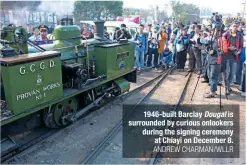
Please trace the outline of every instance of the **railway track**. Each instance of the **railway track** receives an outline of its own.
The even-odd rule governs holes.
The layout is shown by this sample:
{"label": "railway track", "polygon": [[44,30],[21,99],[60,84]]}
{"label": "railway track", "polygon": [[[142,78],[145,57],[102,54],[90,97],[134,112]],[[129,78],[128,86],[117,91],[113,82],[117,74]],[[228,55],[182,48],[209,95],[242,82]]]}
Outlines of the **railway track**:
{"label": "railway track", "polygon": [[[185,76],[187,77],[185,85],[180,94],[177,101],[175,106],[173,110],[173,111],[177,111],[177,109],[179,106],[181,102],[183,97],[184,97],[185,92],[189,83],[190,77],[191,79],[192,72],[189,73]],[[149,162],[149,163],[147,164],[152,165],[156,164],[158,157],[158,156],[160,153],[161,152],[157,152],[157,153],[153,155],[153,156]],[[164,145],[163,142],[159,145],[161,146]],[[171,121],[174,119],[172,118],[168,119]]]}
{"label": "railway track", "polygon": [[[92,161],[99,155],[102,150],[104,150],[109,141],[118,133],[118,131],[121,127],[124,119],[128,117],[134,111],[136,107],[145,101],[159,86],[168,75],[172,72],[174,68],[171,68],[171,69],[161,75],[157,80],[154,85],[149,92],[144,95],[129,112],[130,113],[126,114],[122,119],[109,133],[97,146],[83,161],[81,164],[91,164]],[[192,73],[189,73],[186,80],[186,84],[181,93],[175,106],[174,110],[176,110],[179,105],[184,94],[190,78]],[[157,155],[154,155],[149,164],[153,164],[155,162]]]}
{"label": "railway track", "polygon": [[[34,138],[27,142],[21,144],[17,144],[17,145],[7,152],[3,153],[2,151],[1,154],[1,163],[8,162],[13,159],[19,154],[29,148],[36,144],[41,142],[47,138],[59,132],[61,129],[52,129],[47,128],[47,131],[42,130],[46,133],[44,133],[39,136]],[[154,82],[159,79],[162,79],[166,73],[170,72],[170,71],[175,68],[170,68],[169,70],[164,73],[165,72],[163,72],[153,79],[141,85],[126,93],[124,93],[118,96],[114,99],[110,101],[105,104],[104,105],[108,104],[116,100],[124,97],[125,98],[142,89],[148,86]]]}

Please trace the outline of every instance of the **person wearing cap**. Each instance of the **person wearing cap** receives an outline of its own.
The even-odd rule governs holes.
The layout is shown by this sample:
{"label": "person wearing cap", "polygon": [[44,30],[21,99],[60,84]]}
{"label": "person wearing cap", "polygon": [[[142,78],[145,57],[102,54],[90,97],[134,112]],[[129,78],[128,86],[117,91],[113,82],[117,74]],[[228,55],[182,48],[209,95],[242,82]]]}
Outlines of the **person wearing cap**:
{"label": "person wearing cap", "polygon": [[34,41],[32,42],[37,41],[41,41],[41,39],[40,32],[38,27],[34,27],[33,30],[33,34],[30,38],[29,36],[29,40]]}
{"label": "person wearing cap", "polygon": [[48,30],[49,28],[45,25],[41,25],[40,27],[39,25],[39,29],[41,34],[41,41],[37,41],[35,42],[39,45],[48,44],[54,43],[52,41],[48,39]]}
{"label": "person wearing cap", "polygon": [[175,40],[176,45],[174,46],[176,46],[176,50],[177,56],[176,55],[177,67],[178,71],[183,71],[185,66],[187,52],[187,48],[189,43],[189,35],[187,35],[187,30],[184,26],[184,28],[181,28],[181,34],[178,35]]}
{"label": "person wearing cap", "polygon": [[42,41],[46,41],[49,39],[47,38],[48,32],[48,27],[46,25],[43,25],[39,26],[39,29],[41,33],[41,39]]}
{"label": "person wearing cap", "polygon": [[122,39],[131,39],[132,38],[128,31],[126,29],[126,25],[125,24],[121,24],[121,29],[116,32],[116,40],[118,41]]}

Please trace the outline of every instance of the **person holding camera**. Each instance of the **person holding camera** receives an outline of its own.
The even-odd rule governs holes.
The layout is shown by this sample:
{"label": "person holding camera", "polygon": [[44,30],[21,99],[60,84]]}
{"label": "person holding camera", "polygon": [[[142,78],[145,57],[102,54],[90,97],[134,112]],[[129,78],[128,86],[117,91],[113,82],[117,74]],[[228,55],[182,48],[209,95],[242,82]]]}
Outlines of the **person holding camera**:
{"label": "person holding camera", "polygon": [[176,42],[177,59],[176,62],[177,60],[177,67],[178,71],[183,71],[185,66],[187,52],[187,48],[189,43],[189,36],[187,34],[187,30],[188,29],[185,28],[181,29],[181,31],[182,33],[178,36],[177,37],[175,42]]}
{"label": "person holding camera", "polygon": [[126,29],[126,25],[125,24],[121,24],[121,29],[116,32],[116,40],[118,41],[122,39],[131,39],[132,38],[128,31]]}
{"label": "person holding camera", "polygon": [[229,95],[232,90],[230,87],[230,84],[234,82],[233,81],[236,69],[237,61],[239,60],[239,56],[242,48],[243,48],[243,37],[237,30],[237,24],[235,23],[233,23],[230,30],[224,33],[222,37],[222,49],[224,53],[225,62],[226,68],[224,72],[224,75],[226,87],[226,94],[228,94]]}
{"label": "person holding camera", "polygon": [[[152,62],[152,59],[153,59],[153,66],[152,66],[156,71],[158,67],[158,59],[159,55],[158,57],[159,41],[161,40],[161,36],[159,31],[159,27],[157,26],[155,26],[152,31],[152,32],[149,33],[148,39],[150,44],[149,45],[149,53],[147,63],[147,67],[150,67]],[[153,57],[155,58],[151,58]]]}
{"label": "person holding camera", "polygon": [[217,89],[217,85],[219,77],[219,75],[221,71],[222,58],[223,54],[220,50],[219,47],[219,39],[221,36],[221,31],[218,29],[213,29],[215,30],[213,34],[214,34],[210,40],[208,59],[208,71],[210,88],[210,92],[207,92],[205,96],[205,98],[213,98],[217,95],[216,93]]}
{"label": "person holding camera", "polygon": [[138,72],[139,71],[143,68],[144,68],[144,54],[147,54],[148,50],[148,37],[146,33],[144,33],[144,25],[140,24],[139,27],[139,32],[137,32],[134,38],[135,44],[136,42],[135,51],[135,58],[136,56],[135,62],[135,66]]}

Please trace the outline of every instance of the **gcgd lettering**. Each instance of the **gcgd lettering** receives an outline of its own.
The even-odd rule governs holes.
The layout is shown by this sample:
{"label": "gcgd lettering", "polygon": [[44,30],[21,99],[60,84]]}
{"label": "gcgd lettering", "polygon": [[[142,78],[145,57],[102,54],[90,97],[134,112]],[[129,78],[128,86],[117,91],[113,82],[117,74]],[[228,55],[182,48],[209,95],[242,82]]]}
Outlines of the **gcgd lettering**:
{"label": "gcgd lettering", "polygon": [[35,64],[31,64],[27,67],[28,66],[22,66],[19,68],[19,72],[22,76],[23,75],[27,73],[29,72],[27,71],[33,72],[31,73],[38,71],[38,70],[42,70],[52,68],[55,66],[55,62],[52,60],[49,61],[49,63],[48,61],[46,65],[44,61],[39,63],[38,68]]}

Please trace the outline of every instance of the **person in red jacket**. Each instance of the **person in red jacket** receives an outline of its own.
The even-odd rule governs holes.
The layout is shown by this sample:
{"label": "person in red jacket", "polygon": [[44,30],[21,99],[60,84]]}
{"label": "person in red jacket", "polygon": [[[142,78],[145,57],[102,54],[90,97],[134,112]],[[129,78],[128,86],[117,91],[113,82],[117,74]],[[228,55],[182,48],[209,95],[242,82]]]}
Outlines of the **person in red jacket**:
{"label": "person in red jacket", "polygon": [[243,36],[238,31],[237,27],[237,23],[233,23],[231,27],[231,29],[224,33],[222,37],[222,41],[220,47],[224,54],[224,59],[226,68],[224,72],[224,76],[226,88],[226,94],[228,94],[229,95],[232,90],[230,87],[230,84],[234,82],[233,81],[235,74],[237,63],[238,59],[239,61],[239,57],[242,47],[243,49]]}

